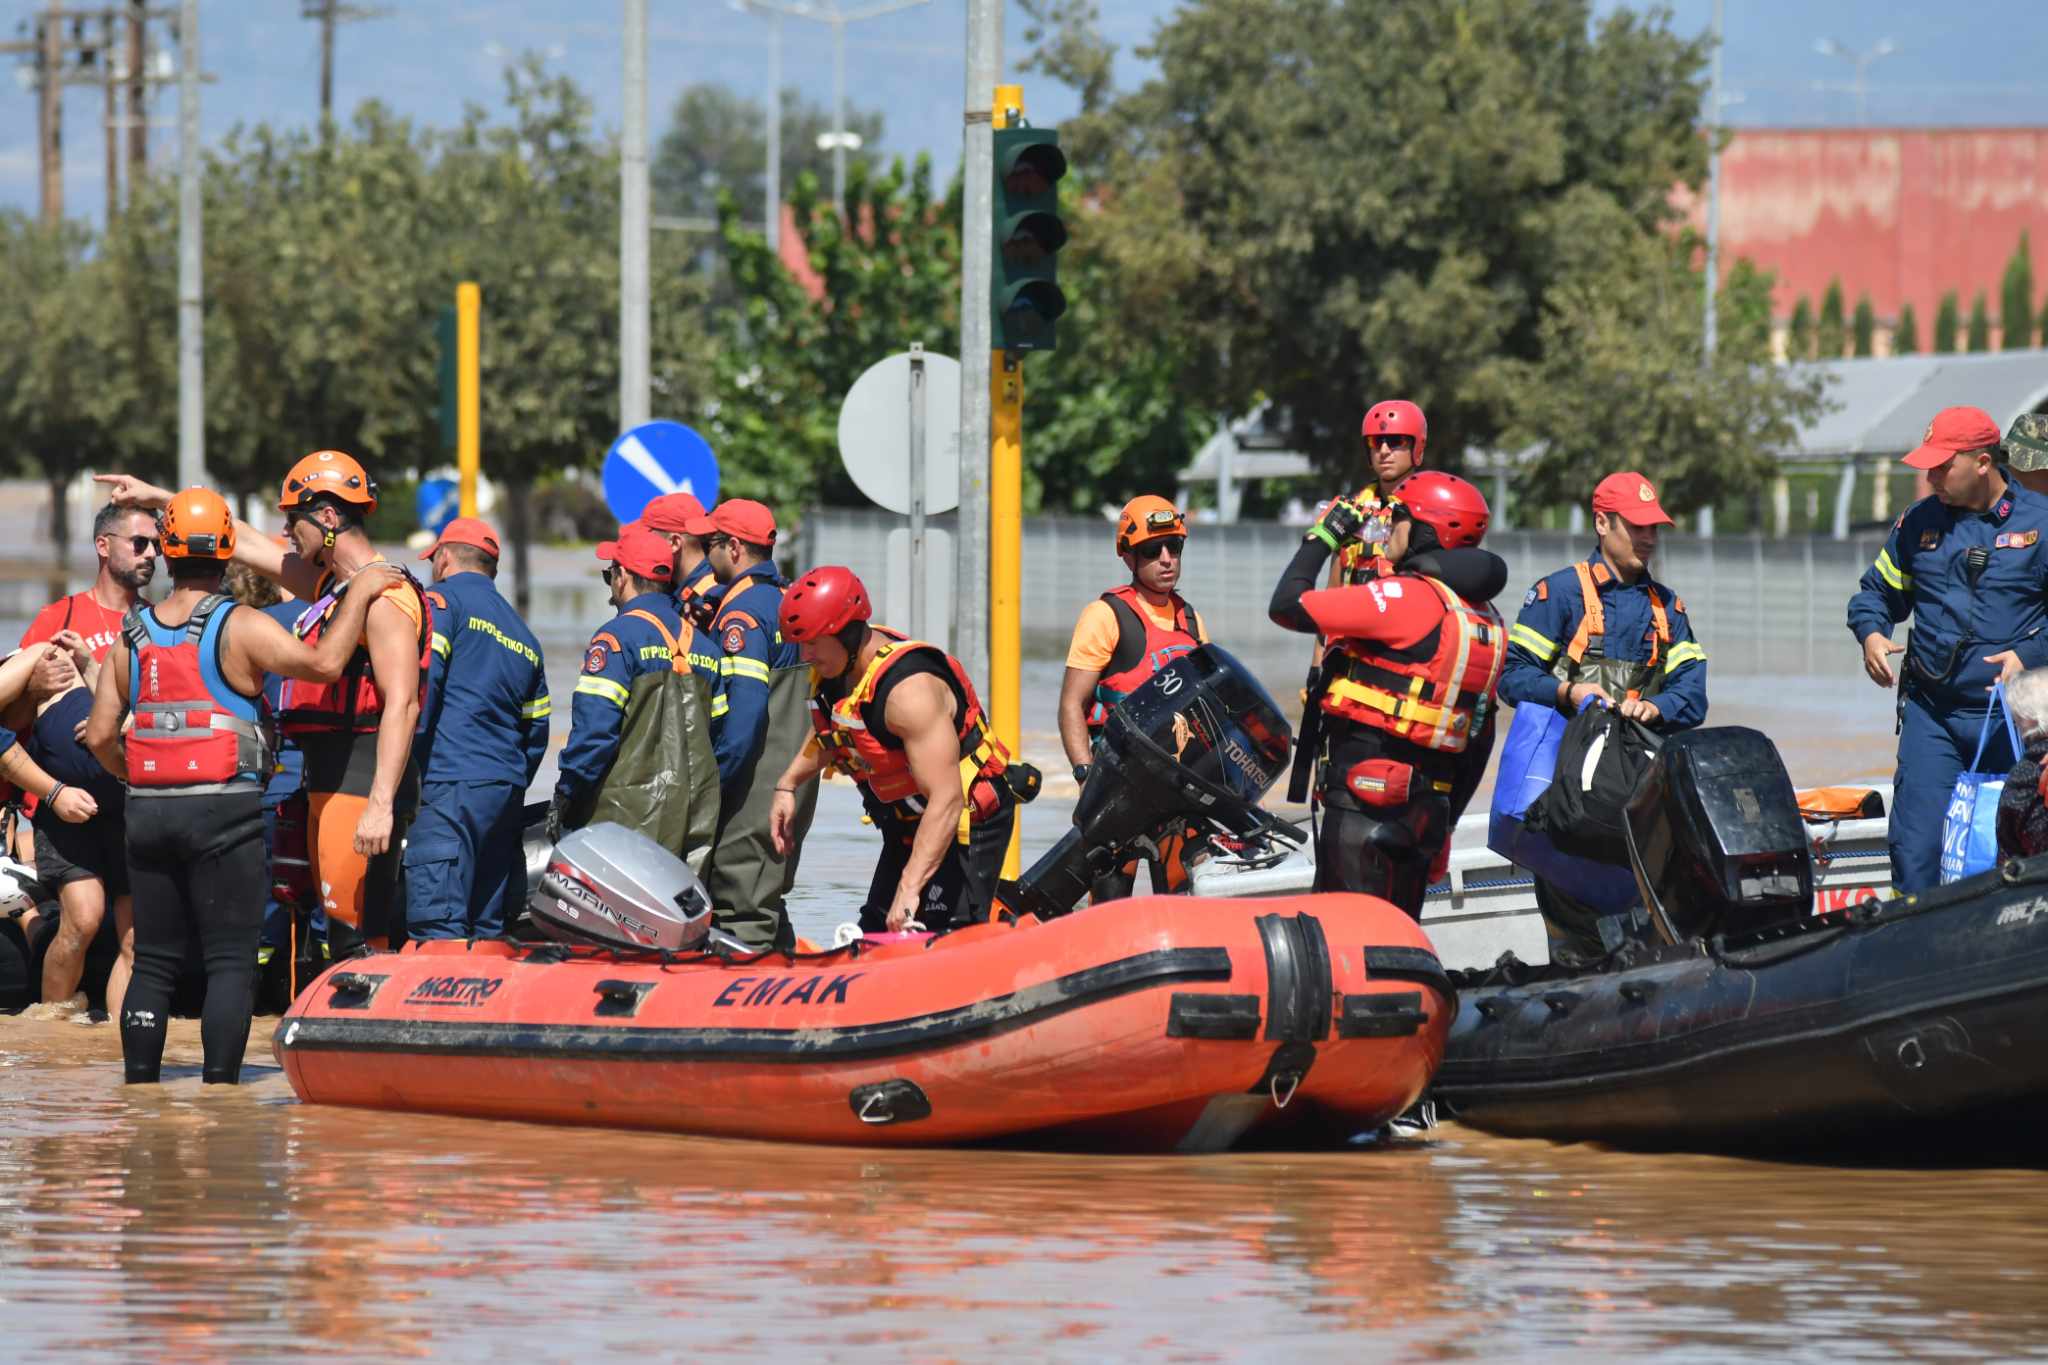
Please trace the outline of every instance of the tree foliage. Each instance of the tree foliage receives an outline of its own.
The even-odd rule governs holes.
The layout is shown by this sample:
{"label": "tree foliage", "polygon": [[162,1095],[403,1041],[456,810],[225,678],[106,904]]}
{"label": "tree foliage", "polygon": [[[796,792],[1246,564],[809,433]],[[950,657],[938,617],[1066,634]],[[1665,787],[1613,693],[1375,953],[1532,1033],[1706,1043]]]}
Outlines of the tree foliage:
{"label": "tree foliage", "polygon": [[1831,278],[1823,294],[1816,331],[1816,349],[1819,358],[1824,360],[1841,358],[1845,352],[1846,334],[1843,290],[1839,277]]}
{"label": "tree foliage", "polygon": [[1966,349],[1973,354],[1990,351],[1990,320],[1985,292],[1979,290],[1973,300],[1966,327]]}
{"label": "tree foliage", "polygon": [[1920,345],[1916,312],[1911,301],[1902,303],[1897,323],[1891,340],[1891,353],[1895,355],[1906,355],[1919,353]]}
{"label": "tree foliage", "polygon": [[[657,213],[708,218],[717,214],[720,193],[732,194],[744,223],[765,223],[767,123],[763,102],[720,85],[698,83],[685,88],[676,100],[650,166],[651,189]],[[818,137],[833,127],[830,109],[804,99],[796,88],[781,91],[781,190],[785,203],[798,177],[807,173],[829,185],[833,152],[817,147]],[[849,177],[856,165],[872,178],[880,163],[877,153],[885,131],[882,112],[849,107],[845,127],[862,138],[862,150],[847,153]]]}
{"label": "tree foliage", "polygon": [[1868,293],[1859,293],[1853,314],[1851,326],[1851,353],[1858,357],[1871,357],[1874,353],[1876,322],[1874,306]]}
{"label": "tree foliage", "polygon": [[1933,332],[1933,352],[1939,354],[1947,354],[1956,352],[1960,323],[1958,297],[1956,291],[1951,290],[1944,293],[1939,301]]}
{"label": "tree foliage", "polygon": [[1796,302],[1788,324],[1787,337],[1787,357],[1793,360],[1806,360],[1814,357],[1814,317],[1810,300],[1802,295]]}
{"label": "tree foliage", "polygon": [[2023,350],[2032,346],[2034,329],[2033,278],[2029,233],[2023,228],[2013,254],[2006,264],[2001,283],[2000,344],[2002,350]]}

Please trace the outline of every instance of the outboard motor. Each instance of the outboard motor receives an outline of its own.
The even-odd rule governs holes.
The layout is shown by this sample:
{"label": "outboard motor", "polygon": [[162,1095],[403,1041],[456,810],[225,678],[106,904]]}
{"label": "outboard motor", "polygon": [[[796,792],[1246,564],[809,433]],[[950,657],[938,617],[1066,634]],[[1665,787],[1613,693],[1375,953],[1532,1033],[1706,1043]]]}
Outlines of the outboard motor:
{"label": "outboard motor", "polygon": [[1075,826],[1028,870],[1004,899],[1013,909],[1046,917],[1067,913],[1088,896],[1093,879],[1193,818],[1245,836],[1271,824],[1258,802],[1287,769],[1293,733],[1277,703],[1233,656],[1214,644],[1202,646],[1166,665],[1109,711],[1095,748],[1092,772],[1078,799]]}
{"label": "outboard motor", "polygon": [[1630,858],[1644,902],[1660,935],[1673,945],[1719,933],[1755,930],[1809,914],[1813,901],[1812,853],[1794,789],[1775,745],[1762,733],[1739,726],[1685,731],[1668,736],[1626,806],[1625,825]]}
{"label": "outboard motor", "polygon": [[698,879],[681,859],[648,836],[609,821],[566,833],[553,850],[527,904],[534,929],[546,937],[573,944],[626,949],[680,950],[703,945],[712,932],[712,912],[709,898]]}

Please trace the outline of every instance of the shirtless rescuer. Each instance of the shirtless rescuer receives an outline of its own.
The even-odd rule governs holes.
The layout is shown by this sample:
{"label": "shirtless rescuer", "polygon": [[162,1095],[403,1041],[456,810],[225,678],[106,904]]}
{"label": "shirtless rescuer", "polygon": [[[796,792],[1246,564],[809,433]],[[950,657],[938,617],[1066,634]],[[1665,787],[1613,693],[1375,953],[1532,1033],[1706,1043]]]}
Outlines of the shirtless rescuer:
{"label": "shirtless rescuer", "polygon": [[[1485,735],[1506,650],[1506,629],[1490,602],[1506,583],[1506,564],[1480,546],[1490,515],[1481,491],[1462,478],[1423,470],[1406,479],[1380,556],[1381,576],[1352,586],[1312,591],[1329,555],[1357,535],[1366,519],[1350,499],[1334,500],[1307,536],[1273,594],[1270,617],[1284,628],[1322,634],[1329,641],[1304,723],[1304,747],[1322,751],[1315,888],[1379,895],[1418,919],[1431,874],[1447,847],[1454,823],[1453,795],[1476,736]],[[1312,739],[1318,712],[1321,744]]]}
{"label": "shirtless rescuer", "polygon": [[[423,683],[431,658],[432,620],[423,585],[401,568],[369,608],[364,634],[339,680],[317,684],[287,677],[280,698],[278,725],[303,751],[310,872],[329,916],[329,941],[336,958],[386,944],[401,927],[396,918],[401,846],[417,800],[418,776],[411,757]],[[315,647],[334,625],[339,586],[370,563],[384,562],[364,528],[377,503],[376,485],[357,461],[343,452],[328,450],[309,454],[290,467],[277,506],[285,514],[287,542],[283,547],[247,523],[235,522],[234,558],[309,603],[294,629],[300,638]],[[170,492],[127,475],[98,475],[116,502],[157,509],[168,505]]]}
{"label": "shirtless rescuer", "polygon": [[812,569],[787,589],[779,612],[782,637],[797,644],[816,677],[810,704],[814,736],[776,779],[770,829],[778,854],[792,856],[799,791],[829,766],[854,780],[885,845],[859,918],[864,931],[901,930],[914,919],[928,929],[941,930],[987,920],[1019,803],[1038,794],[1038,772],[1012,760],[991,732],[963,665],[940,649],[868,623],[872,612],[864,586],[850,569],[833,566]]}
{"label": "shirtless rescuer", "polygon": [[[189,488],[174,497],[163,513],[162,546],[173,589],[161,605],[135,604],[101,668],[84,739],[103,764],[128,785],[126,863],[135,898],[136,967],[119,1019],[127,1082],[157,1082],[172,994],[190,943],[197,942],[205,968],[206,992],[202,1013],[203,1081],[232,1084],[238,1080],[250,1023],[261,925],[266,897],[263,791],[273,763],[263,711],[266,673],[317,683],[339,680],[357,643],[370,602],[399,575],[387,566],[369,566],[357,577],[317,648],[307,646],[260,610],[240,610],[222,586],[238,535],[226,501],[211,489]],[[123,740],[122,722],[132,711],[134,725]]]}

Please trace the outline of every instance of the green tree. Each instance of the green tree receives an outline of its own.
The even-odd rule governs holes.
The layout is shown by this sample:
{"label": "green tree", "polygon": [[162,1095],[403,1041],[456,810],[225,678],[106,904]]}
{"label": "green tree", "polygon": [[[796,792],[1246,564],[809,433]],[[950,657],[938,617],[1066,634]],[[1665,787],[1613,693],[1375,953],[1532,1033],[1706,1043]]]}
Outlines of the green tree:
{"label": "green tree", "polygon": [[[1433,449],[1452,463],[1466,446],[1497,444],[1519,404],[1496,374],[1543,369],[1547,292],[1582,267],[1568,234],[1586,225],[1590,194],[1646,239],[1671,227],[1670,186],[1700,183],[1706,149],[1695,127],[1705,46],[1623,8],[1595,21],[1589,0],[1396,0],[1370,5],[1324,0],[1191,0],[1161,26],[1148,50],[1158,76],[1106,112],[1114,138],[1105,168],[1103,250],[1124,283],[1120,327],[1133,334],[1170,330],[1189,348],[1176,385],[1185,402],[1238,412],[1263,395],[1295,414],[1298,441],[1331,468],[1356,465],[1358,413],[1374,398],[1401,395],[1421,402],[1430,415]],[[1735,420],[1725,413],[1701,412],[1708,424]]]}
{"label": "green tree", "polygon": [[1546,295],[1538,359],[1504,361],[1491,376],[1516,403],[1516,417],[1502,433],[1506,449],[1537,445],[1542,452],[1518,483],[1518,494],[1532,504],[1555,505],[1582,499],[1598,478],[1614,470],[1617,451],[1654,451],[1654,468],[1666,506],[1682,511],[1713,505],[1733,489],[1754,490],[1773,474],[1775,452],[1790,443],[1798,423],[1819,414],[1824,380],[1811,371],[1798,374],[1723,351],[1704,367],[1699,364],[1702,322],[1691,243],[1643,233],[1617,205],[1586,188],[1567,205],[1571,220],[1559,240],[1570,243],[1559,278]]}
{"label": "green tree", "polygon": [[1809,298],[1801,296],[1796,302],[1788,324],[1787,339],[1787,354],[1789,359],[1798,360],[1812,359],[1814,355],[1814,320],[1812,307]]}
{"label": "green tree", "polygon": [[[762,102],[717,84],[694,84],[679,94],[650,166],[651,190],[657,213],[700,218],[715,217],[720,193],[732,193],[745,223],[765,223],[767,128]],[[833,127],[828,107],[804,100],[795,87],[781,91],[782,192],[786,203],[797,178],[807,172],[829,185],[833,153],[817,146],[818,137]],[[872,177],[884,131],[883,113],[849,106],[846,129],[862,137],[862,150],[848,153],[848,166],[863,165]]]}
{"label": "green tree", "polygon": [[1852,337],[1852,355],[1859,357],[1869,357],[1873,355],[1876,322],[1874,308],[1868,292],[1859,294],[1853,314],[1851,329]]}
{"label": "green tree", "polygon": [[1987,352],[1990,348],[1990,321],[1985,292],[1980,290],[1974,297],[1967,323],[1966,350],[1972,353]]}
{"label": "green tree", "polygon": [[1823,294],[1816,333],[1816,345],[1819,358],[1825,360],[1841,358],[1845,350],[1846,338],[1843,291],[1839,278],[1831,278]]}
{"label": "green tree", "polygon": [[1911,301],[1902,303],[1891,343],[1891,353],[1897,355],[1915,354],[1920,350],[1916,314]]}
{"label": "green tree", "polygon": [[1760,363],[1770,359],[1772,291],[1775,281],[1774,273],[1761,270],[1748,257],[1739,257],[1725,274],[1717,295],[1718,349],[1723,356]]}
{"label": "green tree", "polygon": [[1947,354],[1956,352],[1959,332],[1959,309],[1957,292],[1952,290],[1944,293],[1939,301],[1933,332],[1933,351],[1938,354]]}
{"label": "green tree", "polygon": [[2001,350],[2021,350],[2030,348],[2033,341],[2034,320],[2033,285],[2029,232],[2023,228],[2018,243],[2004,270],[2001,287]]}

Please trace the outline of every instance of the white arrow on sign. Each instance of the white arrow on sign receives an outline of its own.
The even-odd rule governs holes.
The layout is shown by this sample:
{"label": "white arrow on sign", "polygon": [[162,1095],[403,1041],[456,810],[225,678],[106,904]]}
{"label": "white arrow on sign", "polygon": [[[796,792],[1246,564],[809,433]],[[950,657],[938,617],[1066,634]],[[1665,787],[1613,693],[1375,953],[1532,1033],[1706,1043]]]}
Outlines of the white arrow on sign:
{"label": "white arrow on sign", "polygon": [[653,486],[664,494],[681,492],[695,495],[692,481],[686,478],[680,484],[676,483],[636,436],[629,435],[619,444],[617,452],[622,459]]}

